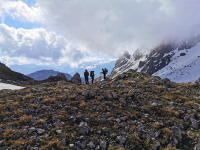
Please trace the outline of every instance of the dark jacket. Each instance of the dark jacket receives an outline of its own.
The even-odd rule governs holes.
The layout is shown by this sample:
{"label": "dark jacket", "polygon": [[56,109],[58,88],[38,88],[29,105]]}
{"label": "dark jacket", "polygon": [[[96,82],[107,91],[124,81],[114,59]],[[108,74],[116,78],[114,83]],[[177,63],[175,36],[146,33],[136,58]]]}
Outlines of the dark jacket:
{"label": "dark jacket", "polygon": [[84,73],[84,77],[88,77],[89,75],[88,71],[85,71]]}

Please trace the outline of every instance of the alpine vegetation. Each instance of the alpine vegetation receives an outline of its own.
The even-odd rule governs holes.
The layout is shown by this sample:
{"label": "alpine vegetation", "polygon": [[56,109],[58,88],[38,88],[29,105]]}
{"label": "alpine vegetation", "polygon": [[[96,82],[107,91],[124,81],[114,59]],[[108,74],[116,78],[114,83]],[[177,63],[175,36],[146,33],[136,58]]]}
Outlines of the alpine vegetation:
{"label": "alpine vegetation", "polygon": [[139,73],[133,70],[128,71],[119,75],[112,79],[105,80],[98,83],[88,84],[75,83],[67,81],[44,80],[33,85],[27,85],[26,88],[17,91],[7,90],[0,91],[0,148],[3,149],[63,149],[99,149],[103,150],[126,149],[141,149],[158,150],[181,149],[191,149],[198,150],[200,146],[200,90],[200,81],[198,80],[194,83],[179,83],[171,82],[168,78],[162,79],[157,76],[150,76],[145,73]]}

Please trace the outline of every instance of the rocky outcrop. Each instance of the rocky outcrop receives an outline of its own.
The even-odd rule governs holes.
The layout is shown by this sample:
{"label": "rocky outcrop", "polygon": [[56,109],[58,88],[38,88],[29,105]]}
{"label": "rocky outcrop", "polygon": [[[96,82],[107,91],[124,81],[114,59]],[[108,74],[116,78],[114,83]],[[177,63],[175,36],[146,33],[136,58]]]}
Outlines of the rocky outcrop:
{"label": "rocky outcrop", "polygon": [[77,84],[81,83],[79,84],[83,83],[81,82],[81,78],[79,73],[76,73],[71,79],[72,82]]}
{"label": "rocky outcrop", "polygon": [[51,76],[46,80],[57,81],[68,81],[68,80],[64,74],[62,73],[57,73],[59,74],[55,76]]}

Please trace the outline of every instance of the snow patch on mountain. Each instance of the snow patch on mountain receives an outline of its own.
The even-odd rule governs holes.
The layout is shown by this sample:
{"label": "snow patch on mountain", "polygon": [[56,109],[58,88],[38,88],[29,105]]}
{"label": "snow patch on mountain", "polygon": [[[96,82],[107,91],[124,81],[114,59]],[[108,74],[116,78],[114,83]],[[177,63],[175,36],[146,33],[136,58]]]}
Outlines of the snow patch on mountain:
{"label": "snow patch on mountain", "polygon": [[[153,76],[159,76],[162,78],[169,78],[171,81],[179,83],[184,82],[195,82],[200,76],[200,43],[198,43],[193,47],[189,49],[179,50],[178,49],[178,48],[173,51],[174,54],[171,59],[171,62],[166,66],[153,74]],[[169,53],[167,54],[164,55],[169,55]],[[173,52],[169,52],[171,53]]]}

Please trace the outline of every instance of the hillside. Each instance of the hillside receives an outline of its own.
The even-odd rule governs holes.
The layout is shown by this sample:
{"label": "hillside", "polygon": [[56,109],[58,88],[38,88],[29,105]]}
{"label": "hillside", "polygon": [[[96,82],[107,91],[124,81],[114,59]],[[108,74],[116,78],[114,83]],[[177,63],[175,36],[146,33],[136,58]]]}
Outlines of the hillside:
{"label": "hillside", "polygon": [[[33,73],[26,75],[36,80],[44,80],[50,77],[51,76],[55,76],[59,73],[62,73],[57,71],[51,70],[40,70],[38,71],[37,71]],[[72,76],[70,74],[64,73],[63,73],[66,77],[67,79],[71,79]]]}
{"label": "hillside", "polygon": [[105,81],[98,83],[86,85],[79,84],[79,85],[68,82],[56,83],[45,83],[33,86],[17,91],[0,91],[0,143],[1,149],[57,149],[102,149],[100,150],[129,149],[169,150],[176,149],[193,149],[198,150],[200,145],[200,135],[199,131],[200,125],[200,95],[199,90],[200,84],[185,83],[174,83],[169,80],[154,76],[150,76],[145,73],[139,73],[131,70],[122,74],[111,80]]}
{"label": "hillside", "polygon": [[20,81],[28,81],[33,80],[33,79],[20,73],[12,71],[11,69],[6,66],[4,65],[6,64],[0,63],[0,78],[1,80],[5,80]]}

